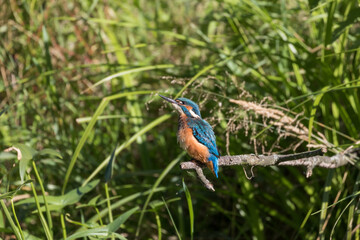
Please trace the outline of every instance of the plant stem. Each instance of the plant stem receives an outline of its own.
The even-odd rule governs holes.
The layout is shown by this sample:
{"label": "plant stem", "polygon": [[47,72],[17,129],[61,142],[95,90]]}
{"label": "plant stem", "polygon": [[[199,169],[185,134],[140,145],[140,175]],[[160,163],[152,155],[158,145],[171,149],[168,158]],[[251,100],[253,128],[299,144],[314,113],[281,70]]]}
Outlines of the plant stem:
{"label": "plant stem", "polygon": [[22,239],[22,235],[21,235],[19,230],[17,226],[15,224],[11,216],[9,211],[8,210],[4,201],[6,200],[1,200],[0,202],[6,216],[11,226],[11,228],[12,228],[17,239]]}
{"label": "plant stem", "polygon": [[64,215],[65,214],[61,213],[60,217],[62,229],[63,237],[63,239],[66,239],[67,237],[66,228],[64,219]]}
{"label": "plant stem", "polygon": [[[41,223],[42,223],[47,239],[53,239],[48,226],[46,221],[42,213],[40,205],[36,191],[34,184],[31,181],[31,187],[33,192],[34,198],[39,215]],[[30,177],[28,173],[27,174],[28,179],[30,179]]]}
{"label": "plant stem", "polygon": [[36,167],[35,161],[32,161],[32,165],[37,179],[40,185],[44,201],[45,207],[48,223],[50,229],[50,233],[53,234],[53,227],[52,220],[48,205],[47,200],[45,194],[45,189],[44,189],[42,181]]}
{"label": "plant stem", "polygon": [[[113,222],[113,218],[112,213],[110,199],[108,189],[108,185],[106,181],[105,186],[105,190],[107,201],[108,211],[109,219],[109,223]],[[114,235],[112,234],[111,238],[114,239],[115,239]]]}
{"label": "plant stem", "polygon": [[97,207],[94,207],[96,211],[99,218],[100,226],[103,226],[103,224],[101,216],[99,211]]}
{"label": "plant stem", "polygon": [[17,226],[22,238],[23,239],[25,240],[25,238],[22,230],[17,217],[14,206],[13,201],[13,199],[11,199],[11,205],[13,213]]}
{"label": "plant stem", "polygon": [[105,190],[107,201],[108,210],[109,220],[110,223],[113,222],[113,219],[111,207],[110,199],[108,191],[108,185],[109,184],[105,183]]}

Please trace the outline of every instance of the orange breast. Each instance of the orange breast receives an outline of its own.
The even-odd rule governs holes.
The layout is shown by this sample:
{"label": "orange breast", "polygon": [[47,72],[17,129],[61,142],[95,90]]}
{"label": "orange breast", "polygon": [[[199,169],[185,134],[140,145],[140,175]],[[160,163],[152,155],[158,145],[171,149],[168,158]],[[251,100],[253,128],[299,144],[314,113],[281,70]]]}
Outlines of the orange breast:
{"label": "orange breast", "polygon": [[192,130],[186,126],[184,128],[180,128],[178,131],[178,141],[183,149],[186,150],[189,155],[196,160],[200,161],[204,163],[208,163],[209,152],[206,146],[205,146],[197,141],[193,135]]}

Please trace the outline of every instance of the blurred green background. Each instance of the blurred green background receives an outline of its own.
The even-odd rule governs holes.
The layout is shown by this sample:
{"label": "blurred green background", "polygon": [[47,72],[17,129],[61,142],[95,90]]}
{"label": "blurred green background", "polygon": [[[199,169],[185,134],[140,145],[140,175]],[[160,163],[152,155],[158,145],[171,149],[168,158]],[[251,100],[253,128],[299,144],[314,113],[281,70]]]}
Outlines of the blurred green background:
{"label": "blurred green background", "polygon": [[[95,239],[108,237],[122,239],[298,239],[360,239],[358,203],[359,171],[356,163],[333,170],[315,168],[310,178],[305,177],[306,169],[301,167],[257,167],[253,169],[255,177],[249,180],[243,171],[249,175],[250,169],[239,166],[221,168],[218,180],[205,170],[217,191],[211,192],[203,187],[193,171],[180,171],[179,162],[190,160],[176,143],[177,115],[156,93],[170,97],[181,96],[189,98],[198,103],[203,116],[214,128],[221,155],[284,153],[288,154],[325,146],[331,155],[359,145],[360,113],[360,22],[360,6],[357,0],[331,1],[260,1],[256,0],[198,1],[183,0],[167,1],[74,1],[0,0],[0,192],[1,196],[0,238],[53,239]],[[294,133],[278,120],[235,104],[230,99],[241,100],[267,108],[276,109],[292,119],[291,126],[307,130],[303,133]],[[17,161],[16,152],[6,153],[2,151],[12,145],[21,150],[24,159]],[[22,185],[22,179],[35,180]]]}

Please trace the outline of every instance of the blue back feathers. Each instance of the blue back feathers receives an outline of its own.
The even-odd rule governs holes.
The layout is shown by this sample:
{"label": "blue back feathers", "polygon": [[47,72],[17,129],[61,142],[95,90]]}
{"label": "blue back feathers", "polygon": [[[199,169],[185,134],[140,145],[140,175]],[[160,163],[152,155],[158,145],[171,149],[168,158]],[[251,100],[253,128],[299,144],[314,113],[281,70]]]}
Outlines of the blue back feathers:
{"label": "blue back feathers", "polygon": [[[210,124],[206,121],[201,118],[201,114],[198,105],[192,101],[186,98],[179,98],[175,100],[181,101],[183,105],[179,105],[187,116],[186,121],[188,127],[192,129],[193,135],[196,139],[199,142],[207,147],[210,155],[208,160],[213,163],[214,171],[217,178],[218,176],[218,163],[219,153],[216,144],[216,138],[212,128]],[[196,118],[191,115],[189,111],[184,105],[191,106],[194,113],[200,117]]]}
{"label": "blue back feathers", "polygon": [[218,176],[218,163],[219,153],[216,144],[216,138],[212,128],[209,123],[202,119],[192,118],[188,118],[187,121],[188,126],[192,129],[194,137],[195,137],[197,141],[204,145],[208,148],[210,155],[208,160],[212,162],[213,163],[214,171],[214,172],[217,178]]}
{"label": "blue back feathers", "polygon": [[209,123],[202,119],[190,118],[188,118],[187,121],[188,126],[192,129],[194,137],[202,144],[206,146],[209,150],[210,154],[212,154],[218,157],[219,155],[216,145],[216,139],[212,128]]}

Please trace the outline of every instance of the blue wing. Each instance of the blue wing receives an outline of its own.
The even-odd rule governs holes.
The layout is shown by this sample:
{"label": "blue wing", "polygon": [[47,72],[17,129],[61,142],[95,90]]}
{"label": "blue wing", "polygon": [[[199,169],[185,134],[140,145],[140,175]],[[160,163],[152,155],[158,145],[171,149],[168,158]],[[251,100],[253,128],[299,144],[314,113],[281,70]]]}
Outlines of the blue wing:
{"label": "blue wing", "polygon": [[202,119],[189,119],[188,122],[188,126],[192,129],[194,137],[195,137],[197,141],[204,145],[208,148],[210,153],[217,157],[219,157],[218,149],[217,148],[215,135],[212,128],[209,123]]}

